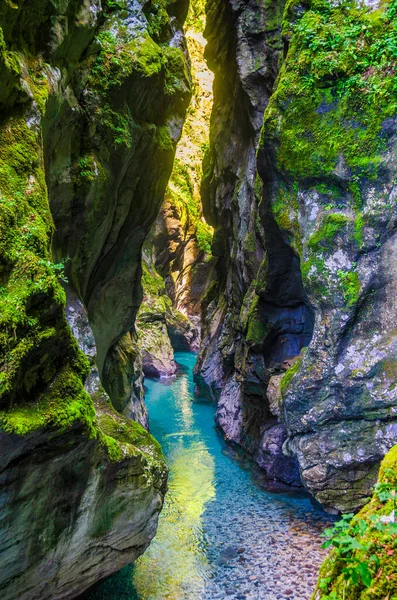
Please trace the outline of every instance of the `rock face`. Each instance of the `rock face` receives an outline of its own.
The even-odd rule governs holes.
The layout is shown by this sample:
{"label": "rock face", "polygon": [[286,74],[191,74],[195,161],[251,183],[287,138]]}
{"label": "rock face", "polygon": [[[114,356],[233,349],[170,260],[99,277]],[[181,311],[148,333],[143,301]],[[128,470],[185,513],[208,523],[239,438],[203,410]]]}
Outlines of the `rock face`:
{"label": "rock face", "polygon": [[190,60],[192,79],[192,97],[181,138],[177,148],[174,165],[162,208],[159,213],[148,240],[154,266],[164,279],[167,293],[171,299],[175,309],[181,312],[199,328],[200,322],[201,302],[211,281],[214,262],[211,257],[212,230],[203,218],[200,194],[200,186],[203,174],[203,165],[204,149],[208,145],[210,121],[213,98],[213,76],[204,59],[205,41],[203,34],[205,23],[204,3],[199,1],[190,3],[185,29]]}
{"label": "rock face", "polygon": [[[120,399],[120,390],[124,388],[123,371],[116,364],[125,358],[133,374],[136,350],[130,339],[120,339],[131,331],[142,296],[140,284],[142,244],[158,212],[171,171],[177,142],[181,133],[186,107],[190,97],[190,85],[185,44],[177,16],[186,12],[182,2],[171,4],[171,16],[156,3],[146,3],[144,11],[137,3],[127,1],[125,10],[111,13],[100,28],[94,41],[86,49],[87,58],[74,72],[74,80],[65,93],[57,92],[63,84],[62,76],[54,82],[55,92],[49,103],[44,126],[46,159],[51,165],[47,179],[52,212],[56,227],[54,245],[56,258],[70,257],[71,261],[66,266],[68,277],[87,307],[89,318],[96,340],[98,366],[108,393]],[[130,389],[125,389],[124,404],[129,403]]]}
{"label": "rock face", "polygon": [[200,337],[199,330],[192,321],[174,307],[172,300],[167,293],[165,281],[155,268],[154,261],[151,251],[153,249],[150,238],[145,244],[142,263],[143,269],[143,300],[137,316],[136,325],[136,333],[137,345],[142,361],[141,370],[144,375],[151,378],[168,378],[176,374],[177,368],[174,358],[174,351],[194,351],[198,349]]}
{"label": "rock face", "polygon": [[[203,185],[203,201],[207,220],[215,228],[213,253],[217,258],[218,286],[211,289],[205,301],[203,340],[196,376],[198,385],[209,390],[218,403],[217,421],[228,438],[244,447],[268,473],[269,478],[298,485],[296,459],[302,482],[325,507],[342,510],[361,506],[374,483],[381,458],[397,440],[395,373],[396,272],[393,259],[396,245],[395,230],[396,112],[389,69],[392,59],[386,40],[395,38],[394,3],[387,4],[379,13],[350,1],[338,7],[325,3],[262,3],[208,2],[208,57],[215,74],[215,97],[210,146]],[[335,44],[329,41],[338,30]]]}
{"label": "rock face", "polygon": [[[4,506],[1,523],[1,597],[7,599],[71,598],[98,580],[130,562],[145,550],[154,534],[165,491],[166,468],[158,445],[140,425],[126,420],[121,412],[145,423],[146,415],[141,399],[139,355],[133,325],[141,297],[140,248],[160,206],[171,169],[189,95],[188,65],[181,26],[188,10],[185,2],[173,2],[166,7],[157,2],[63,1],[25,1],[0,4],[0,201],[1,205],[0,232],[0,363],[1,501]],[[67,316],[82,346],[82,353],[65,317],[66,297],[59,280],[66,272],[75,297],[67,306]]]}
{"label": "rock face", "polygon": [[144,245],[143,282],[144,296],[137,320],[139,344],[142,350],[143,372],[148,377],[169,377],[176,373],[174,351],[197,351],[200,343],[200,321],[201,303],[213,277],[214,263],[210,249],[212,230],[203,218],[200,195],[200,184],[202,176],[202,162],[209,135],[209,122],[212,104],[212,89],[213,77],[204,59],[205,40],[203,34],[205,21],[204,6],[203,2],[190,2],[185,31],[191,66],[193,95],[180,141],[177,148],[173,169],[162,207]]}
{"label": "rock face", "polygon": [[[202,195],[206,219],[215,229],[212,251],[217,260],[217,283],[211,287],[204,302],[203,327],[203,341],[196,370],[196,380],[199,387],[207,390],[218,403],[217,422],[229,440],[239,444],[265,466],[273,485],[300,485],[295,459],[283,456],[280,445],[286,438],[286,431],[271,408],[266,397],[267,386],[272,372],[279,373],[285,360],[295,355],[310,339],[313,318],[303,288],[299,270],[299,260],[261,215],[262,185],[257,172],[256,152],[264,115],[277,73],[277,65],[282,47],[280,28],[283,3],[266,4],[212,1],[207,5],[207,59],[215,74],[214,107],[211,123],[211,143],[205,161]],[[260,297],[260,284],[266,280],[270,289]]]}
{"label": "rock face", "polygon": [[101,578],[121,568],[144,552],[155,533],[165,490],[166,472],[160,449],[145,430],[116,416],[107,405],[96,404],[99,425],[121,454],[110,459],[96,439],[88,439],[85,425],[77,420],[68,429],[42,427],[25,436],[1,433],[1,472],[0,476],[2,511],[1,531],[2,537],[0,582],[1,597],[7,600],[18,598],[29,600],[50,600],[72,598]]}

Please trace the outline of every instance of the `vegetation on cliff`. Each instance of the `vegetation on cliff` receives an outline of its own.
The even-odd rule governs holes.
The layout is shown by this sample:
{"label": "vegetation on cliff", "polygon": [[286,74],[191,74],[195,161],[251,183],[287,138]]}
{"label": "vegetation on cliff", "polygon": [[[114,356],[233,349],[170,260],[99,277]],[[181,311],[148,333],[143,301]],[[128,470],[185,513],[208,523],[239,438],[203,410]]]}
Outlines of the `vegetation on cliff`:
{"label": "vegetation on cliff", "polygon": [[[388,145],[388,119],[393,119],[397,112],[395,81],[392,74],[397,53],[396,3],[391,1],[374,10],[352,0],[345,0],[335,5],[325,2],[299,2],[295,0],[287,3],[284,15],[283,35],[288,42],[288,53],[281,67],[274,93],[265,115],[261,146],[275,145],[277,167],[291,182],[289,186],[279,186],[280,202],[275,198],[272,204],[274,213],[280,226],[291,233],[293,244],[303,259],[302,271],[309,286],[315,285],[316,273],[323,264],[319,255],[320,246],[326,249],[338,233],[352,244],[356,243],[356,251],[363,250],[363,228],[370,224],[368,215],[362,213],[363,203],[363,190],[370,182],[382,177],[382,161]],[[325,213],[324,218],[308,242],[309,250],[302,255],[302,232],[300,228],[299,191],[296,182],[320,194]],[[349,306],[358,300],[360,288],[342,269],[340,292]],[[320,295],[326,295],[326,286],[317,286]],[[338,178],[343,177],[346,189],[341,189]]]}
{"label": "vegetation on cliff", "polygon": [[213,77],[204,59],[205,41],[203,35],[205,27],[205,1],[191,1],[185,28],[187,44],[191,63],[192,89],[193,95],[188,111],[181,138],[177,148],[175,161],[165,199],[175,204],[178,209],[182,226],[187,230],[191,229],[196,239],[198,248],[207,255],[211,254],[212,229],[205,221],[202,210],[200,192],[200,187],[203,173],[202,166],[205,151],[208,145],[210,118],[212,106],[212,89]]}
{"label": "vegetation on cliff", "polygon": [[326,530],[325,534],[330,540],[325,544],[333,548],[330,556],[322,566],[316,591],[312,599],[335,600],[391,600],[397,595],[397,577],[396,564],[397,542],[397,524],[396,520],[397,506],[397,445],[386,456],[382,463],[377,484],[372,499],[356,516],[348,514],[331,529]]}

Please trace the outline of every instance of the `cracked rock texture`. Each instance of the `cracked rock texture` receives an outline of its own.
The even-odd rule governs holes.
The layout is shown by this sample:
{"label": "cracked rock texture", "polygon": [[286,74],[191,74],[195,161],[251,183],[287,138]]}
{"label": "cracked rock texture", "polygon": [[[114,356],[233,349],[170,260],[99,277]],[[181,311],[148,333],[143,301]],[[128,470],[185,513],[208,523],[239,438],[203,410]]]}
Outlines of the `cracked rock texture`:
{"label": "cracked rock texture", "polygon": [[211,126],[211,145],[206,157],[202,191],[205,216],[215,230],[212,251],[217,260],[217,284],[211,287],[203,304],[203,339],[196,371],[197,385],[209,391],[218,403],[217,421],[228,439],[242,446],[266,471],[271,484],[303,485],[329,510],[348,510],[362,506],[376,480],[380,460],[397,441],[395,260],[396,244],[396,107],[392,88],[390,40],[395,40],[395,2],[388,2],[376,13],[372,5],[362,6],[353,1],[335,5],[325,2],[246,2],[210,0],[207,6],[208,61],[215,74],[215,95]]}

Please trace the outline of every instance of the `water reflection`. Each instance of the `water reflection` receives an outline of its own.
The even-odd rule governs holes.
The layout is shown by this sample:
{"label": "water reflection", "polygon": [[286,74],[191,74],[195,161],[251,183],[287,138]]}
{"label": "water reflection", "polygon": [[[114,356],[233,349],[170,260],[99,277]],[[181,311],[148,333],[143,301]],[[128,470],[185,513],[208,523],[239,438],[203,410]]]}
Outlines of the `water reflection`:
{"label": "water reflection", "polygon": [[189,448],[182,448],[183,440],[178,445],[178,450],[169,462],[171,476],[169,482],[169,490],[156,537],[149,549],[136,563],[133,575],[133,582],[139,598],[144,599],[178,598],[184,595],[187,589],[199,595],[210,572],[210,568],[205,552],[201,518],[206,504],[215,494],[213,483],[214,471],[214,461],[202,443],[196,442]]}

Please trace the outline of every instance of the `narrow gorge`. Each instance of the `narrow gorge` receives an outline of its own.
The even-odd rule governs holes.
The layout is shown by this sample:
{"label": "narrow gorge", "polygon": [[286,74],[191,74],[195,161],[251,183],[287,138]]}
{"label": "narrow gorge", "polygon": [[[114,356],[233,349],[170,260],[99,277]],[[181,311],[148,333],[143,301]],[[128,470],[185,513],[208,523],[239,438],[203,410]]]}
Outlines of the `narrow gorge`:
{"label": "narrow gorge", "polygon": [[387,0],[0,0],[0,535],[0,596],[2,600],[390,600],[397,598],[397,116],[397,1]]}

